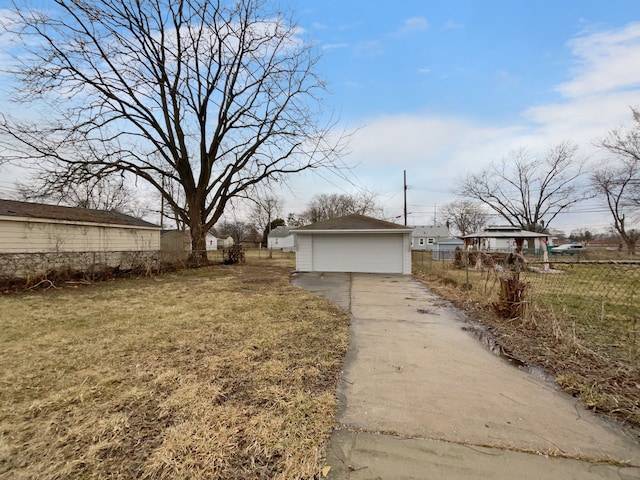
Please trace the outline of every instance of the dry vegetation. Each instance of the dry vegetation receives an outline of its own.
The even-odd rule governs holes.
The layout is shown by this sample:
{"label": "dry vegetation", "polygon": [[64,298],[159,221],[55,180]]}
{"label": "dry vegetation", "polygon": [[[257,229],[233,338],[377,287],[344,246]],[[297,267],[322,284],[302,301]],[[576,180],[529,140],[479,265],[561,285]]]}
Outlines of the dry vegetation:
{"label": "dry vegetation", "polygon": [[506,319],[496,315],[494,306],[499,288],[494,273],[469,271],[471,290],[465,289],[466,275],[465,270],[455,270],[442,261],[426,264],[418,264],[416,276],[437,293],[473,314],[471,318],[488,326],[492,335],[507,353],[526,364],[540,367],[568,392],[580,398],[587,407],[607,415],[640,434],[640,327],[637,316],[640,309],[638,293],[640,279],[640,265],[603,265],[555,264],[556,268],[564,272],[556,274],[526,274],[519,276],[525,286],[526,310],[520,318]]}
{"label": "dry vegetation", "polygon": [[245,265],[212,267],[142,279],[122,279],[79,288],[52,289],[0,296],[0,478],[65,479],[69,478],[280,479],[314,478],[321,466],[323,447],[333,424],[336,405],[335,384],[348,343],[348,316],[331,304],[289,284],[290,258],[267,260],[249,259]]}

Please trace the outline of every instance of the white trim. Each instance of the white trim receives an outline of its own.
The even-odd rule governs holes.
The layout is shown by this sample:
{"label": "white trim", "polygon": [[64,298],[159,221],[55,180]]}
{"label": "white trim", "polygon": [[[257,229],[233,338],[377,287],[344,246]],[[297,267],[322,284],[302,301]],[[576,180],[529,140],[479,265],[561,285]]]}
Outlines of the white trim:
{"label": "white trim", "polygon": [[134,229],[156,230],[160,231],[162,227],[158,226],[157,227],[145,226],[129,225],[114,223],[90,222],[85,222],[65,220],[30,217],[6,216],[0,216],[0,221],[10,221],[30,223],[44,223],[68,225],[115,228]]}

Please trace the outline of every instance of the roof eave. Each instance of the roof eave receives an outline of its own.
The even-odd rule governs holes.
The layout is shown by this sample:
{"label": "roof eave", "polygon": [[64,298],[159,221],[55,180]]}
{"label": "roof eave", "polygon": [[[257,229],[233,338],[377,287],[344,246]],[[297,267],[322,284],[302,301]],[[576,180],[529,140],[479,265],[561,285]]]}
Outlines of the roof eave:
{"label": "roof eave", "polygon": [[411,229],[396,228],[394,229],[304,229],[296,230],[298,229],[291,230],[291,233],[298,234],[342,234],[365,233],[410,233]]}

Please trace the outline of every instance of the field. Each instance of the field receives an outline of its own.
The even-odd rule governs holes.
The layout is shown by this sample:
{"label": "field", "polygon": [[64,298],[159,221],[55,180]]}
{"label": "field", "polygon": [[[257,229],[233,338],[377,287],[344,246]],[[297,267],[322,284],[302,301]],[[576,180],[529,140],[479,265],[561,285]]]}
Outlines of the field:
{"label": "field", "polygon": [[57,288],[0,296],[0,478],[69,479],[73,478],[150,479],[273,479],[314,478],[322,467],[323,448],[334,422],[336,381],[348,343],[348,316],[327,302],[289,285],[288,275],[293,266],[290,256],[268,259],[263,256],[237,266],[216,266],[147,278],[108,281],[88,286]]}
{"label": "field", "polygon": [[612,417],[621,424],[640,433],[640,323],[638,318],[640,311],[640,264],[622,261],[588,261],[564,258],[552,260],[550,273],[543,273],[544,266],[534,258],[529,259],[528,267],[518,276],[523,288],[522,313],[517,317],[503,318],[496,314],[496,307],[499,303],[500,283],[498,278],[504,274],[487,268],[481,271],[454,268],[452,262],[436,261],[414,256],[415,275],[438,293],[471,313],[470,318],[474,321],[488,325],[492,334],[508,355],[525,364],[540,367],[567,392],[580,398],[587,407]]}

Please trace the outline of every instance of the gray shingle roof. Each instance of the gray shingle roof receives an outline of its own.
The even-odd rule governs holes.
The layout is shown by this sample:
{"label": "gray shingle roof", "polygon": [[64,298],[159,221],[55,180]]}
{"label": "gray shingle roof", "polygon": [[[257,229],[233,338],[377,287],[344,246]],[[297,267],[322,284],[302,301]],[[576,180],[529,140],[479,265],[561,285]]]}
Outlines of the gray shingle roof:
{"label": "gray shingle roof", "polygon": [[279,226],[274,229],[270,231],[268,236],[271,238],[284,238],[290,235],[290,228],[288,228],[283,226]]}
{"label": "gray shingle roof", "polygon": [[48,219],[62,221],[95,223],[156,228],[161,228],[153,224],[132,216],[113,211],[103,210],[98,210],[34,203],[0,199],[0,216]]}
{"label": "gray shingle roof", "polygon": [[357,214],[349,215],[315,223],[294,229],[293,232],[306,231],[335,230],[391,230],[395,229],[400,230],[410,230],[410,227],[405,226]]}

